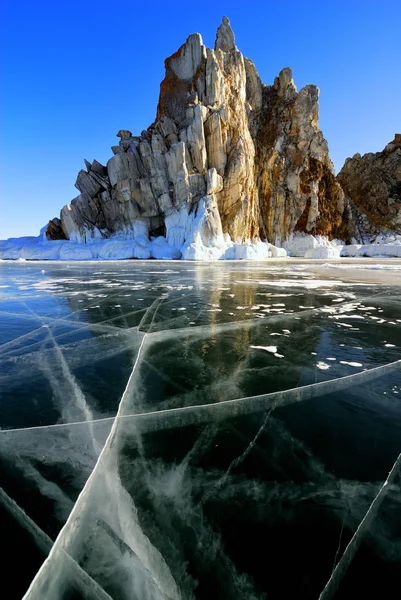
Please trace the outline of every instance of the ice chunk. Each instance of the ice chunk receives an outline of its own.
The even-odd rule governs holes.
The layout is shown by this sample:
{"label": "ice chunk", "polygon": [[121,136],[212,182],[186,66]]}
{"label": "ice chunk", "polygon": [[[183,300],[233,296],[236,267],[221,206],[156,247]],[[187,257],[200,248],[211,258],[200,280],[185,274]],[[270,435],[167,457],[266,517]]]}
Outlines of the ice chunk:
{"label": "ice chunk", "polygon": [[128,259],[134,257],[134,247],[135,245],[134,240],[119,240],[115,240],[105,241],[105,243],[101,245],[98,252],[99,258],[106,259]]}
{"label": "ice chunk", "polygon": [[92,249],[90,245],[75,244],[70,242],[68,243],[64,243],[60,250],[60,260],[90,260],[94,257]]}
{"label": "ice chunk", "polygon": [[151,246],[151,256],[156,259],[174,259],[176,260],[181,258],[181,251],[175,247],[168,244],[166,238],[162,237],[159,237],[152,241]]}
{"label": "ice chunk", "polygon": [[340,254],[341,248],[339,247],[331,247],[321,246],[321,247],[310,249],[305,252],[305,258],[320,259],[336,259],[340,258]]}
{"label": "ice chunk", "polygon": [[335,241],[329,241],[327,237],[321,236],[314,236],[301,233],[295,233],[290,236],[282,245],[290,256],[320,259],[329,258],[339,258],[342,246],[342,244]]}

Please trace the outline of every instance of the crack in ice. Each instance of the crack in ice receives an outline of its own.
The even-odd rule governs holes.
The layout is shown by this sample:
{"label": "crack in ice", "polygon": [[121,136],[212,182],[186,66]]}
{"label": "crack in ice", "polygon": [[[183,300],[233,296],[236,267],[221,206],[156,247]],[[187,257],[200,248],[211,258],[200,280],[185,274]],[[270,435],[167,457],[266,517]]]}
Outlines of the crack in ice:
{"label": "crack in ice", "polygon": [[[5,491],[0,486],[0,503],[11,515],[31,536],[40,550],[44,553],[49,553],[53,545],[53,541],[19,506],[15,501],[11,499]],[[62,548],[61,551],[73,570],[75,575],[83,581],[89,589],[92,588],[96,595],[93,599],[98,598],[101,600],[113,600],[95,580],[91,578],[89,574],[84,571],[74,559]]]}
{"label": "crack in ice", "polygon": [[335,568],[329,580],[319,597],[319,600],[329,600],[333,598],[343,578],[359,547],[365,531],[370,525],[374,519],[378,510],[386,495],[391,483],[393,482],[401,465],[401,454],[399,454],[387,477],[357,528]]}
{"label": "crack in ice", "polygon": [[209,500],[209,498],[219,491],[224,485],[228,479],[233,469],[235,469],[238,465],[242,463],[252,450],[260,436],[265,429],[269,418],[274,409],[275,408],[271,408],[268,412],[262,425],[256,434],[242,454],[237,457],[231,462],[226,471],[223,475],[216,483],[212,489],[200,500],[199,505],[202,506]]}
{"label": "crack in ice", "polygon": [[[176,408],[157,410],[128,414],[121,414],[122,398],[116,416],[77,422],[56,424],[26,428],[6,429],[0,430],[0,434],[42,429],[62,428],[99,423],[109,421],[122,421],[135,419],[144,422],[153,420],[157,421],[168,418],[164,424],[165,428],[190,424],[200,418],[204,421],[213,418],[226,416],[227,410],[233,409],[232,417],[266,410],[273,410],[279,407],[308,400],[346,389],[351,386],[369,382],[381,377],[395,369],[401,369],[401,359],[397,361],[350,375],[275,392],[226,400],[219,402],[187,406]],[[137,359],[144,344],[144,340],[152,334],[144,334],[138,352]],[[206,418],[200,413],[211,412],[211,416]],[[168,424],[169,419],[177,419],[176,423]],[[122,397],[127,396],[128,383]]]}

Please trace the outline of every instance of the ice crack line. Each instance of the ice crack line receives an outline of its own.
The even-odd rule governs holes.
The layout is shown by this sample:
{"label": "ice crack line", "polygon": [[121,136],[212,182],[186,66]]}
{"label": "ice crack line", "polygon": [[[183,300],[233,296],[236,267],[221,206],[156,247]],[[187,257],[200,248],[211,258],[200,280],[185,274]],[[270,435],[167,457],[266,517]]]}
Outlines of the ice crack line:
{"label": "ice crack line", "polygon": [[[28,531],[41,551],[47,554],[51,549],[53,545],[53,541],[8,495],[0,486],[0,503],[24,529]],[[71,566],[75,575],[80,579],[87,584],[88,587],[96,592],[96,597],[102,600],[113,600],[95,580],[90,577],[69,554],[62,549],[63,555]]]}
{"label": "ice crack line", "polygon": [[109,450],[116,432],[118,420],[126,397],[129,392],[131,385],[141,354],[142,349],[146,338],[146,334],[144,334],[129,378],[120,402],[118,412],[113,424],[113,426],[101,451],[91,473],[79,495],[67,520],[57,537],[55,542],[47,558],[42,565],[37,573],[23,599],[24,600],[33,597],[35,584],[45,577],[45,573],[47,566],[53,559],[59,547],[63,550],[64,538],[68,536],[68,530],[69,524],[77,515],[90,489],[93,480],[96,475],[99,466],[105,455]]}
{"label": "ice crack line", "polygon": [[[197,420],[208,420],[216,416],[227,416],[227,410],[231,409],[230,416],[237,416],[287,405],[344,390],[351,386],[369,382],[381,377],[395,369],[401,368],[401,359],[394,362],[354,374],[334,379],[276,392],[227,400],[220,402],[187,406],[182,407],[129,414],[121,414],[121,399],[116,417],[109,417],[87,421],[83,421],[71,423],[62,423],[37,427],[0,430],[0,434],[19,431],[77,426],[113,420],[120,420],[135,419],[139,421],[156,420],[164,421],[163,426],[166,428],[185,425]],[[135,364],[136,365],[145,340],[150,334],[145,333],[142,339]],[[132,372],[122,398],[126,396],[129,383],[133,374]],[[200,413],[213,413],[202,418]],[[172,421],[170,425],[167,421],[170,417]]]}
{"label": "ice crack line", "polygon": [[[212,403],[187,406],[176,408],[152,411],[130,415],[121,415],[118,419],[125,419],[134,418],[146,428],[148,423],[154,423],[148,430],[177,427],[206,421],[217,418],[222,418],[227,416],[235,417],[255,412],[288,405],[344,390],[351,386],[368,382],[385,375],[392,370],[401,368],[401,360],[389,364],[351,375],[287,390],[254,396],[239,398]],[[160,421],[162,426],[157,426]]]}
{"label": "ice crack line", "polygon": [[262,425],[243,453],[232,461],[226,471],[209,492],[204,496],[199,503],[200,507],[201,506],[206,503],[208,499],[221,489],[224,485],[233,469],[237,467],[249,454],[254,447],[258,439],[265,429],[269,418],[275,407],[272,407],[268,412],[266,417]]}
{"label": "ice crack line", "polygon": [[[141,331],[141,328],[144,327],[149,314],[153,313],[151,321],[147,329],[147,333],[149,334],[154,323],[156,316],[161,305],[168,297],[168,293],[163,295],[162,295],[154,300],[152,304],[148,307],[138,326],[138,331]],[[175,299],[168,301],[171,302]]]}
{"label": "ice crack line", "polygon": [[385,481],[371,504],[346,548],[324,589],[320,595],[318,600],[329,600],[333,598],[346,572],[358,549],[365,531],[370,525],[374,519],[379,508],[386,495],[390,485],[394,480],[401,465],[401,453],[393,465]]}
{"label": "ice crack line", "polygon": [[220,323],[208,324],[191,327],[187,327],[172,329],[165,329],[148,333],[152,338],[156,338],[188,336],[203,336],[210,335],[211,331],[214,334],[222,333],[226,331],[235,330],[241,327],[248,327],[267,326],[273,322],[284,320],[293,319],[302,316],[310,316],[318,314],[322,310],[319,308],[294,312],[285,312],[280,314],[270,315],[263,319],[245,319],[232,322]]}
{"label": "ice crack line", "polygon": [[[71,395],[74,400],[75,406],[84,417],[86,421],[93,421],[93,415],[86,401],[86,398],[78,384],[66,361],[62,351],[53,334],[49,326],[47,328],[48,332],[48,336],[52,342],[64,378],[71,391]],[[99,448],[94,435],[93,426],[89,423],[89,429],[94,455],[95,456],[99,456]],[[43,319],[38,315],[26,304],[27,309],[43,324]],[[49,380],[52,384],[51,376]]]}
{"label": "ice crack line", "polygon": [[[51,328],[49,327],[60,325],[68,325],[72,330],[54,336],[56,340],[61,337],[66,338],[74,334],[78,331],[98,331],[104,334],[114,334],[121,333],[121,331],[130,331],[130,329],[124,329],[107,325],[95,324],[91,324],[75,321],[67,321],[63,319],[58,319],[46,317],[40,317],[36,315],[29,318],[36,318],[42,323],[41,327],[7,342],[0,346],[0,357],[5,358],[13,354],[14,350],[18,352],[18,344],[22,341],[33,337],[42,331],[44,327]],[[30,354],[41,345],[42,341],[40,340],[29,345]]]}
{"label": "ice crack line", "polygon": [[110,421],[114,421],[116,417],[107,417],[103,418],[95,419],[84,421],[79,421],[63,423],[57,423],[49,425],[42,425],[23,428],[5,429],[0,429],[0,434],[35,431],[53,429],[63,429],[75,426],[87,425]]}

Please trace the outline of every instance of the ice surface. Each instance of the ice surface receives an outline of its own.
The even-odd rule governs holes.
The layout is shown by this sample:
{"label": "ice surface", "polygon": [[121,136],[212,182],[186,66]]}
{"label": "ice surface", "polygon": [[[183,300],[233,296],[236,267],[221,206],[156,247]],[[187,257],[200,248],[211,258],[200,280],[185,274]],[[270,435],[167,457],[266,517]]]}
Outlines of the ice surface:
{"label": "ice surface", "polygon": [[[401,408],[399,404],[401,312],[398,289],[324,278],[304,267],[228,264],[153,263],[36,264],[19,262],[1,264],[0,314],[1,406],[0,455],[1,474],[0,507],[27,553],[21,566],[19,595],[14,583],[8,598],[55,599],[68,597],[128,599],[203,598],[237,598],[330,597],[333,581],[340,591],[361,561],[396,582],[395,558],[401,555],[401,537],[390,541],[389,515],[394,519],[401,500],[396,474],[400,447]],[[42,565],[35,578],[29,567],[35,560]]]}

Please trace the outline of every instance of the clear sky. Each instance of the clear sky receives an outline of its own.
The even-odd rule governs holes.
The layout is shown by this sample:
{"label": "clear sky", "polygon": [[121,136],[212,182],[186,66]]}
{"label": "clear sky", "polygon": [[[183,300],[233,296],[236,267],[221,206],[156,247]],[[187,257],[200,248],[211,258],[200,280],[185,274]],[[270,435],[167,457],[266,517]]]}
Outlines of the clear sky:
{"label": "clear sky", "polygon": [[59,215],[60,208],[78,194],[73,184],[85,158],[91,161],[95,158],[105,164],[112,155],[110,146],[119,142],[115,135],[119,129],[129,129],[137,135],[154,121],[160,82],[164,75],[164,60],[182,44],[190,33],[200,32],[207,46],[213,46],[216,30],[224,14],[228,16],[236,36],[236,43],[243,54],[253,60],[264,83],[269,84],[283,67],[290,66],[298,89],[311,82],[320,87],[320,125],[329,144],[331,157],[338,172],[347,156],[381,150],[401,128],[401,1],[345,0],[296,1],[292,0],[186,2],[167,0],[99,0],[92,2],[73,0],[3,0],[0,10],[1,91],[0,204],[0,240],[11,236],[36,235],[48,219]]}

